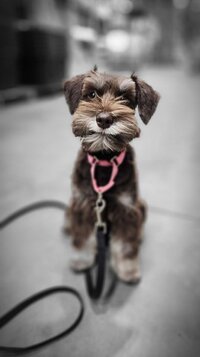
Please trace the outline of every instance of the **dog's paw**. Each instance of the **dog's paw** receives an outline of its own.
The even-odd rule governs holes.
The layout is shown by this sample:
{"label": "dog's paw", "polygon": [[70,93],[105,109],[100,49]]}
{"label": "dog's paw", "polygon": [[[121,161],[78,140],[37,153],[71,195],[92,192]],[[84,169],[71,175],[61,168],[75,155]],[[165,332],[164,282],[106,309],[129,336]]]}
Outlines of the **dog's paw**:
{"label": "dog's paw", "polygon": [[70,267],[73,271],[78,272],[80,272],[86,270],[94,265],[96,258],[96,238],[94,234],[92,234],[84,241],[76,238],[71,241],[70,263]]}
{"label": "dog's paw", "polygon": [[139,261],[139,257],[134,252],[134,246],[132,243],[128,242],[124,242],[118,239],[119,240],[111,240],[111,266],[118,277],[118,278],[124,282],[129,283],[138,283],[141,279],[141,275]]}
{"label": "dog's paw", "polygon": [[72,256],[70,260],[70,267],[73,271],[78,272],[80,272],[86,270],[94,265],[95,261],[95,252],[93,251],[74,249]]}
{"label": "dog's paw", "polygon": [[117,259],[113,257],[111,261],[111,265],[116,274],[120,280],[127,283],[131,283],[138,284],[141,279],[141,275],[140,268],[139,264],[138,257],[132,258],[133,259],[127,258],[119,258]]}

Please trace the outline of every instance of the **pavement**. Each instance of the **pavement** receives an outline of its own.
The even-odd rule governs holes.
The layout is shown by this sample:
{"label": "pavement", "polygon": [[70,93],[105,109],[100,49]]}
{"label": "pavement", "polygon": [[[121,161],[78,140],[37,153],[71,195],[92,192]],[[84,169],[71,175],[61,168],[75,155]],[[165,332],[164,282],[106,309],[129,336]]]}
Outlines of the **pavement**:
{"label": "pavement", "polygon": [[[46,287],[63,284],[75,287],[83,295],[86,310],[83,320],[78,328],[69,336],[52,345],[32,354],[38,357],[165,357],[191,357],[200,355],[200,202],[199,198],[200,186],[200,155],[199,132],[200,128],[199,109],[200,78],[180,68],[167,67],[143,68],[139,75],[157,89],[162,97],[157,111],[148,126],[143,125],[138,116],[143,135],[133,143],[137,157],[141,195],[149,204],[149,212],[140,256],[143,278],[139,285],[133,286],[118,282],[114,292],[109,300],[96,304],[92,303],[87,296],[83,276],[73,274],[69,269],[70,247],[69,240],[61,233],[64,221],[63,213],[58,210],[48,209],[35,212],[17,220],[11,225],[1,231],[0,242],[0,315],[24,298]],[[70,178],[75,158],[80,145],[78,139],[74,138],[71,132],[71,119],[63,97],[59,95],[0,108],[0,120],[0,218],[6,217],[11,212],[31,202],[46,199],[56,199],[68,203],[71,191]],[[59,295],[40,302],[25,312],[1,331],[0,344],[15,345],[26,345],[48,337],[59,331],[72,321],[75,316],[78,306],[71,297]]]}

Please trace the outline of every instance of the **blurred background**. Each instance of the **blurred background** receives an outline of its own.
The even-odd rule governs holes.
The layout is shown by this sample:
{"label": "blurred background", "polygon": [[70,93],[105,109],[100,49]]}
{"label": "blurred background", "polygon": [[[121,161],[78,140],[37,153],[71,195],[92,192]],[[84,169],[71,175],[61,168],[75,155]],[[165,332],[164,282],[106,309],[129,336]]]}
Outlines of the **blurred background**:
{"label": "blurred background", "polygon": [[[64,221],[62,212],[47,209],[35,212],[14,222],[1,232],[0,241],[0,315],[24,298],[37,291],[53,285],[70,285],[79,290],[85,300],[86,314],[82,323],[72,335],[56,344],[35,353],[34,356],[107,357],[188,357],[200,355],[200,201],[199,197],[200,187],[199,97],[200,89],[200,0],[0,0],[0,219],[22,206],[42,199],[56,199],[68,203],[71,195],[71,174],[80,144],[71,131],[71,119],[62,91],[64,79],[89,70],[96,64],[101,71],[122,73],[129,76],[133,71],[162,95],[156,113],[146,127],[138,117],[138,123],[141,128],[141,137],[132,142],[136,153],[141,196],[147,201],[149,208],[140,258],[143,278],[138,287],[128,286],[119,282],[110,300],[101,304],[100,309],[93,305],[86,294],[83,275],[74,275],[69,269],[70,251],[69,240],[61,233]],[[77,307],[70,298],[59,296],[44,301],[33,307],[1,331],[0,344],[21,345],[36,342],[53,334],[65,327],[73,318]]]}
{"label": "blurred background", "polygon": [[[12,100],[11,94],[16,97],[24,94],[21,87],[26,85],[26,91],[33,89],[40,91],[55,91],[60,85],[61,80],[73,72],[77,72],[80,63],[87,71],[91,64],[97,63],[102,67],[106,66],[112,69],[136,71],[146,65],[165,65],[170,64],[185,65],[189,70],[199,72],[200,68],[200,24],[199,19],[200,5],[198,0],[98,0],[91,1],[87,0],[37,0],[33,1],[21,0],[1,0],[0,9],[0,44],[1,48],[0,61],[0,102]],[[2,91],[13,88],[12,93]]]}

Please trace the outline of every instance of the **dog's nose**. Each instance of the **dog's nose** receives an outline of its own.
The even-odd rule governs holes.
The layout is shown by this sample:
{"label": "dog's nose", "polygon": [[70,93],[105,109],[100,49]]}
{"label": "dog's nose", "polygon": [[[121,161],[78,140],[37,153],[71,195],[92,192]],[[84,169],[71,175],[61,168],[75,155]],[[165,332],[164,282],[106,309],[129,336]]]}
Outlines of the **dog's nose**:
{"label": "dog's nose", "polygon": [[113,119],[111,115],[112,114],[110,114],[106,112],[103,112],[99,113],[96,117],[96,121],[99,127],[103,129],[109,128],[112,124],[113,123]]}

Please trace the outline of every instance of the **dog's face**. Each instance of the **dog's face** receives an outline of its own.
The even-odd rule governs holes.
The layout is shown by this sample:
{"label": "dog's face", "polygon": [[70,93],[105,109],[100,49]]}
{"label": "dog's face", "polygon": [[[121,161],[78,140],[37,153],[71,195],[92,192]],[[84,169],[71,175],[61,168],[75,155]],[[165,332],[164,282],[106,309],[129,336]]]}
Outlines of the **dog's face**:
{"label": "dog's face", "polygon": [[65,95],[70,111],[73,116],[72,127],[74,135],[80,137],[84,150],[92,152],[105,150],[114,151],[120,151],[125,148],[128,143],[134,138],[139,137],[140,130],[137,124],[135,113],[136,107],[138,106],[140,117],[146,125],[155,111],[159,98],[158,93],[151,88],[148,84],[133,75],[129,78],[124,76],[117,76],[100,73],[95,69],[85,74],[76,76],[65,82],[64,87]]}

